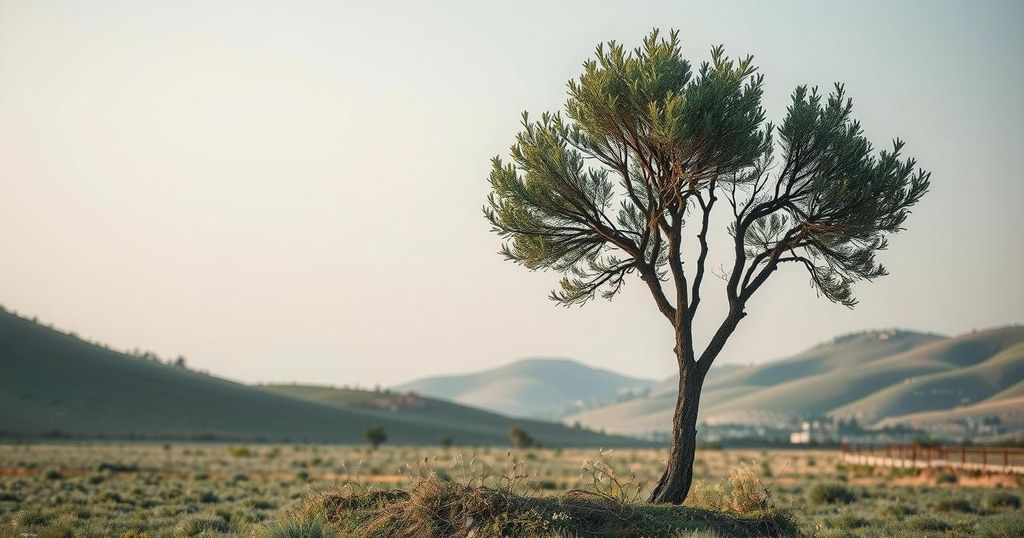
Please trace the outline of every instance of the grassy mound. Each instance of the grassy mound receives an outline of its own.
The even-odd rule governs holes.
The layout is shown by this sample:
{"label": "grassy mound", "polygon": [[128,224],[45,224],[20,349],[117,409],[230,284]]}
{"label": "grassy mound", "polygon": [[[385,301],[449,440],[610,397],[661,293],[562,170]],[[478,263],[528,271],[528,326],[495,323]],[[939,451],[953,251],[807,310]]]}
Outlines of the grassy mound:
{"label": "grassy mound", "polygon": [[584,491],[574,491],[556,496],[535,496],[499,488],[466,486],[434,477],[420,482],[406,490],[389,490],[365,492],[339,492],[322,495],[310,503],[302,512],[290,516],[299,521],[322,518],[343,535],[369,538],[384,537],[522,537],[545,536],[600,537],[643,536],[648,537],[670,537],[685,536],[694,531],[711,531],[720,536],[764,537],[795,536],[796,532],[792,518],[787,512],[769,509],[743,514],[721,512],[689,507],[624,502],[613,497]]}

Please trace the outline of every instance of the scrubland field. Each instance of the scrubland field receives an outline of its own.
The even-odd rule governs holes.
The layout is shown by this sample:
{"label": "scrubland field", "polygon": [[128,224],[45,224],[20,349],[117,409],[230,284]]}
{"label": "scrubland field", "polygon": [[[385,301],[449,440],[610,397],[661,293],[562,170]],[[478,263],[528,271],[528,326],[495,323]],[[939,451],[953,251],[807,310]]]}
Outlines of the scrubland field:
{"label": "scrubland field", "polygon": [[[316,445],[124,444],[0,445],[0,536],[298,536],[347,535],[343,525],[325,523],[322,507],[311,509],[326,493],[347,491],[361,494],[409,486],[426,479],[442,483],[483,484],[541,498],[576,489],[596,498],[626,502],[644,495],[647,482],[658,475],[660,455],[654,450],[620,450],[615,451],[539,449],[510,452],[499,448],[382,447],[376,450],[356,446]],[[1016,477],[927,473],[838,466],[834,451],[724,450],[699,452],[696,465],[699,481],[688,502],[697,507],[740,512],[770,504],[793,513],[799,533],[809,536],[1021,536],[1024,530],[1020,483]],[[552,521],[550,535],[571,534],[572,521]],[[677,536],[716,535],[686,531]],[[739,492],[751,498],[733,503]],[[766,500],[762,488],[768,488],[772,497]]]}

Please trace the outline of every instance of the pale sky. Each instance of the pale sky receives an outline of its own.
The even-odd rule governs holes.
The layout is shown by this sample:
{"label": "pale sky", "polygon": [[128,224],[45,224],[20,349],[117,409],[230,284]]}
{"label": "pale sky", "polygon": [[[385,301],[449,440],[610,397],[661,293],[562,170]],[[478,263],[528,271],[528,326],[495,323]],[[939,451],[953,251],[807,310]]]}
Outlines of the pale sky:
{"label": "pale sky", "polygon": [[[526,356],[563,356],[634,375],[659,378],[674,372],[671,332],[637,279],[615,300],[565,310],[545,299],[558,275],[529,272],[498,257],[499,241],[481,215],[491,156],[508,152],[522,111],[559,110],[566,86],[599,41],[614,39],[634,47],[652,27],[681,29],[685,55],[698,65],[719,42],[733,55],[752,53],[766,78],[768,119],[779,122],[794,85],[844,83],[869,137],[884,148],[896,135],[908,141],[906,152],[932,172],[933,187],[881,258],[893,275],[855,289],[862,303],[853,311],[817,298],[796,266],[781,272],[753,299],[749,314],[719,360],[754,363],[789,354],[841,333],[873,328],[900,327],[951,334],[1024,320],[1021,148],[1024,122],[1024,2],[735,2],[113,2],[0,1],[0,304],[121,349],[140,347],[167,356],[184,354],[194,366],[237,380],[392,384],[427,375],[483,369]],[[706,331],[725,310],[706,299],[701,326]]]}

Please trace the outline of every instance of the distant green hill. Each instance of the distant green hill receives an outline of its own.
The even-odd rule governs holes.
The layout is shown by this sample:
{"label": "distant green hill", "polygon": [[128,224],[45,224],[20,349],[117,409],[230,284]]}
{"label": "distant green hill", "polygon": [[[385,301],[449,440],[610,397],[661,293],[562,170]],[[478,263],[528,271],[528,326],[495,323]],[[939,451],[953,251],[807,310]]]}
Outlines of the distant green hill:
{"label": "distant green hill", "polygon": [[[790,358],[730,372],[708,379],[701,401],[701,419],[713,423],[768,424],[783,422],[799,417],[832,415],[842,417],[855,417],[868,424],[905,414],[950,408],[991,399],[1020,397],[1024,391],[1024,331],[1024,327],[1013,326],[980,331],[953,338],[946,338],[906,331],[875,331],[841,337]],[[614,432],[638,435],[665,430],[669,427],[675,393],[652,391],[650,397],[590,410],[568,418],[588,426]]]}
{"label": "distant green hill", "polygon": [[1010,432],[1024,432],[1024,396],[1010,398],[990,399],[971,405],[942,410],[908,414],[881,420],[878,424],[879,427],[897,426],[906,426],[936,432],[950,431],[955,435],[960,433],[963,421],[972,420],[977,423],[983,420],[995,418],[999,419],[1001,426]]}
{"label": "distant green hill", "polygon": [[932,374],[909,378],[898,384],[889,386],[866,397],[834,410],[832,414],[842,417],[855,417],[864,422],[874,422],[883,418],[913,413],[947,409],[954,406],[972,405],[992,397],[1012,387],[1024,378],[1024,343],[1019,343],[997,353],[971,366],[955,368]]}
{"label": "distant green hill", "polygon": [[587,403],[613,399],[625,392],[645,389],[653,385],[653,381],[629,377],[606,370],[598,369],[567,359],[534,358],[517,361],[501,367],[474,373],[427,378],[397,386],[395,390],[410,391],[467,405],[500,412],[512,416],[559,416],[563,410]]}
{"label": "distant green hill", "polygon": [[443,435],[465,444],[507,444],[506,428],[517,424],[543,443],[562,446],[634,446],[639,441],[548,423],[518,420],[445,402],[420,399],[421,407],[403,408],[380,403],[382,394],[354,391],[344,394],[348,400],[325,397],[345,392],[321,388],[318,393],[303,387],[253,387],[150,360],[111,351],[0,310],[0,434],[10,437],[46,437],[144,439],[196,439],[262,441],[362,443],[362,430],[375,426],[384,427],[392,443],[433,444]]}

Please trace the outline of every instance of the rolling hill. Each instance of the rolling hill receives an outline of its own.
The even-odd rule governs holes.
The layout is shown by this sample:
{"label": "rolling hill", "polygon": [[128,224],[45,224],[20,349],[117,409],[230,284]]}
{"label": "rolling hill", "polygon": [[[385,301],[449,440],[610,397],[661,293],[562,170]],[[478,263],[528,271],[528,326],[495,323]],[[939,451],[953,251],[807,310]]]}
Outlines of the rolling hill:
{"label": "rolling hill", "polygon": [[1004,390],[1011,389],[1019,380],[1024,379],[1024,343],[1020,343],[999,352],[982,361],[967,367],[956,368],[928,375],[908,378],[901,383],[889,386],[866,397],[832,411],[834,415],[844,417],[855,417],[865,422],[874,422],[883,418],[921,412],[950,409],[951,405],[963,406],[974,404],[995,396]]}
{"label": "rolling hill", "polygon": [[413,397],[414,405],[393,405],[401,396],[367,392],[295,387],[262,387],[246,385],[150,360],[113,351],[0,310],[0,435],[11,437],[150,439],[183,439],[252,441],[361,443],[364,428],[382,426],[392,442],[407,444],[433,444],[443,435],[462,443],[507,445],[506,428],[519,425],[544,444],[564,446],[621,446],[638,444],[634,439],[608,436],[551,423],[518,420],[437,400]]}
{"label": "rolling hill", "polygon": [[[874,331],[841,337],[787,359],[729,372],[707,380],[701,403],[701,420],[722,424],[782,424],[801,417],[830,415],[843,418],[855,418],[867,424],[907,414],[951,408],[992,398],[1011,398],[1020,396],[1024,384],[1024,327],[1013,326],[980,331],[952,338],[946,338],[907,331]],[[588,426],[614,432],[644,435],[665,430],[670,423],[675,394],[673,390],[666,392],[652,391],[649,397],[587,411],[568,418]]]}
{"label": "rolling hill", "polygon": [[966,421],[971,421],[975,423],[996,418],[1007,431],[1016,432],[1024,431],[1024,397],[990,399],[971,405],[947,409],[908,414],[881,420],[877,425],[881,427],[900,426],[906,426],[938,433],[949,432],[955,434],[962,433],[962,424]]}
{"label": "rolling hill", "polygon": [[628,377],[606,370],[593,368],[578,362],[566,359],[533,358],[517,361],[501,367],[475,373],[427,378],[397,386],[396,390],[413,392],[519,417],[540,416],[564,416],[568,411],[603,401],[613,400],[625,393],[643,390],[653,385],[653,381]]}

